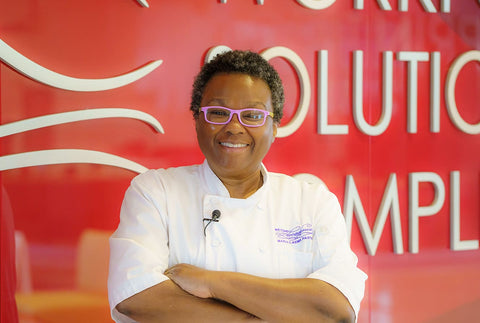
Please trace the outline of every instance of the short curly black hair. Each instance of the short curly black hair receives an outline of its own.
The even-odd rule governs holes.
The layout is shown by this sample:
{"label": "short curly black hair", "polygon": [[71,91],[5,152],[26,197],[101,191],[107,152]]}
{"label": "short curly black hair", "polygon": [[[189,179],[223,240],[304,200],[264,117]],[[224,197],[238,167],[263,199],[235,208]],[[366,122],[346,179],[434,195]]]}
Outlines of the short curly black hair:
{"label": "short curly black hair", "polygon": [[204,90],[207,84],[213,76],[222,73],[230,74],[231,73],[237,73],[246,74],[261,79],[266,82],[270,89],[274,116],[273,120],[279,123],[283,115],[284,97],[284,91],[282,82],[276,70],[261,55],[250,51],[234,50],[219,54],[210,61],[204,65],[194,80],[190,108],[193,113],[194,119],[198,118]]}

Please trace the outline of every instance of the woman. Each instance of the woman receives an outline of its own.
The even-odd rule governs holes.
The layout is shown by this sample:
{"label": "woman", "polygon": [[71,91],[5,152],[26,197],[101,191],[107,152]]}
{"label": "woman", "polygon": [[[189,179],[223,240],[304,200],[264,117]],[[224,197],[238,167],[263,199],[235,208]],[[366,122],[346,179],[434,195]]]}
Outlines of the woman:
{"label": "woman", "polygon": [[111,239],[111,255],[109,281],[109,295],[113,318],[118,322],[138,321],[143,322],[230,322],[257,321],[280,322],[355,322],[364,290],[365,274],[356,267],[357,259],[349,248],[344,221],[337,199],[324,188],[298,181],[288,176],[268,172],[261,162],[275,139],[283,108],[283,87],[276,71],[260,55],[246,51],[232,51],[219,55],[204,66],[195,80],[191,106],[195,120],[198,143],[206,159],[202,165],[152,170],[135,178],[127,191],[122,208],[120,225]]}

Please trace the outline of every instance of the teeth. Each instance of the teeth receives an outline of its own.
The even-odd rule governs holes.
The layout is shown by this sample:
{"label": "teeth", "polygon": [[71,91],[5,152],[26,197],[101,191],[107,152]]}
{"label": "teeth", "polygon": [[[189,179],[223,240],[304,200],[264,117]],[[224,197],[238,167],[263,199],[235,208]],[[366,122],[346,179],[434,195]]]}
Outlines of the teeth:
{"label": "teeth", "polygon": [[240,148],[245,147],[248,145],[246,144],[235,144],[227,142],[220,142],[221,145],[231,148]]}

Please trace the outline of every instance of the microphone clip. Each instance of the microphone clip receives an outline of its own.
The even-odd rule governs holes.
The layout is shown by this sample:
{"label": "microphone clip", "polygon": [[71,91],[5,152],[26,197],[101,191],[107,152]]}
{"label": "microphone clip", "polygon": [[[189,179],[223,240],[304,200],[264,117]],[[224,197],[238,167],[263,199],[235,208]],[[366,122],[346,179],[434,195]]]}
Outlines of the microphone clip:
{"label": "microphone clip", "polygon": [[221,212],[217,209],[212,212],[211,218],[203,218],[203,222],[208,221],[208,222],[204,228],[204,236],[206,236],[206,230],[208,226],[209,226],[211,222],[219,222],[219,219],[221,215]]}

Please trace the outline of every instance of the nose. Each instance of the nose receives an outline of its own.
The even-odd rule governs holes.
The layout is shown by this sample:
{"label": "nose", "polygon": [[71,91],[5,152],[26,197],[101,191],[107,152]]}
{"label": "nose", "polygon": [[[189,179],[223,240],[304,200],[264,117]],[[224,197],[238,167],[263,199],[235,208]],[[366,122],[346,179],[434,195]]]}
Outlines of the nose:
{"label": "nose", "polygon": [[233,114],[232,118],[229,123],[225,125],[225,129],[230,132],[233,133],[243,133],[244,129],[245,130],[243,125],[240,123],[239,118],[237,114]]}

